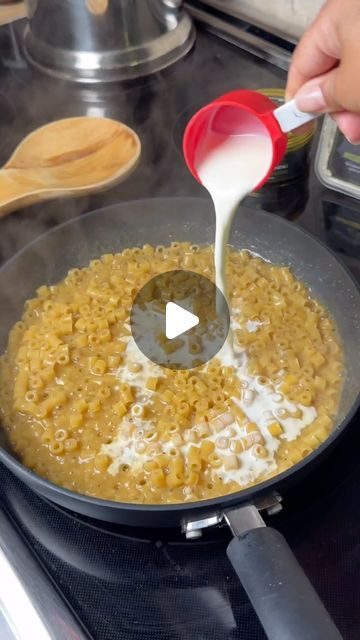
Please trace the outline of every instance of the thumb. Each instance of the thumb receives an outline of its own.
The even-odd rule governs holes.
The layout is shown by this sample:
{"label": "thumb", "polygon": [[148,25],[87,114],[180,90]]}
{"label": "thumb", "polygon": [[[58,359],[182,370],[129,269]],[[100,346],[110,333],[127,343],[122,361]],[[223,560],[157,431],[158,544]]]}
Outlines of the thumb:
{"label": "thumb", "polygon": [[295,95],[295,99],[296,105],[301,111],[313,113],[321,113],[343,111],[347,109],[343,102],[342,96],[338,96],[336,89],[338,84],[340,67],[338,67],[323,75],[314,78],[303,85]]}
{"label": "thumb", "polygon": [[351,144],[360,144],[360,121],[359,92],[353,83],[350,84],[350,90],[344,74],[340,74],[340,66],[327,73],[311,80],[304,84],[295,96],[295,101],[297,106],[301,111],[308,112],[321,113],[332,112],[333,116],[342,132]]}

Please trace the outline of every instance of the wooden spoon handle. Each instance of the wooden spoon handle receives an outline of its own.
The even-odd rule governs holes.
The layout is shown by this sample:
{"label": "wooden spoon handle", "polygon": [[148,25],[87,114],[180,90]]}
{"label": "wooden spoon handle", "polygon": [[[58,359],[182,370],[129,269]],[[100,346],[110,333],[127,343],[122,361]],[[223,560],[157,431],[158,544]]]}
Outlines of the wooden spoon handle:
{"label": "wooden spoon handle", "polygon": [[20,170],[2,169],[0,172],[0,218],[18,209],[18,208],[32,204],[42,199],[39,193],[39,185],[37,181],[28,176],[26,172]]}

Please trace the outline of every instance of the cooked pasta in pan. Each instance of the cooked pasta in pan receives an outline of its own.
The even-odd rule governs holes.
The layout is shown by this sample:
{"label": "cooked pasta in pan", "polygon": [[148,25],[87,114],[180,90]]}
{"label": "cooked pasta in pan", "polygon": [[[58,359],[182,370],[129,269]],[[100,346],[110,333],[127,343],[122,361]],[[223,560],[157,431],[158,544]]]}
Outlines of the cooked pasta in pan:
{"label": "cooked pasta in pan", "polygon": [[186,348],[194,355],[193,370],[170,370],[152,363],[139,351],[130,333],[129,316],[134,295],[153,276],[174,269],[187,269],[213,278],[213,246],[199,247],[182,242],[165,247],[143,246],[93,260],[87,268],[71,270],[63,281],[53,286],[40,286],[34,299],[27,301],[22,318],[12,329],[7,348],[0,362],[0,419],[12,446],[24,464],[55,483],[84,494],[120,501],[143,503],[170,503],[199,500],[231,493],[264,480],[292,466],[318,447],[329,435],[336,415],[342,386],[343,355],[334,323],[328,312],[293,275],[288,267],[272,265],[246,251],[228,250],[227,274],[232,326],[238,366],[229,365],[217,357],[201,365],[201,342],[190,335]]}

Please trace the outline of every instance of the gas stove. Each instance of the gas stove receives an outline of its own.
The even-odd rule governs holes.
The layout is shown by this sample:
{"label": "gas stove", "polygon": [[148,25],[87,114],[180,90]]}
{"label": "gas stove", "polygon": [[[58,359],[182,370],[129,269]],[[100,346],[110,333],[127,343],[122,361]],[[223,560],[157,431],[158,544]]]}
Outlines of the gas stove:
{"label": "gas stove", "polygon": [[[186,540],[179,530],[132,529],[91,520],[42,500],[0,465],[0,572],[2,576],[0,591],[0,639],[109,640],[263,640],[265,636],[224,552],[231,535],[225,526],[209,528],[199,540]],[[202,189],[189,175],[181,156],[181,140],[186,121],[199,106],[235,87],[283,87],[285,82],[285,72],[199,29],[195,47],[186,57],[164,71],[142,79],[95,87],[70,84],[47,77],[28,66],[22,53],[23,22],[0,29],[0,154],[3,164],[19,141],[33,129],[49,121],[76,115],[100,115],[119,119],[135,129],[142,139],[143,153],[139,168],[128,180],[105,193],[75,199],[47,202],[28,208],[0,220],[0,263],[5,261],[38,235],[66,220],[109,204],[156,196],[204,196]],[[360,636],[360,564],[358,498],[360,487],[360,463],[358,457],[358,422],[355,418],[337,449],[312,475],[284,497],[282,512],[267,518],[267,522],[282,531],[346,640],[357,640]],[[359,242],[360,203],[321,188],[311,168],[309,178],[281,187],[274,185],[273,214],[288,217],[330,245],[340,255],[356,277],[360,278]],[[30,624],[38,625],[38,634],[29,635]]]}

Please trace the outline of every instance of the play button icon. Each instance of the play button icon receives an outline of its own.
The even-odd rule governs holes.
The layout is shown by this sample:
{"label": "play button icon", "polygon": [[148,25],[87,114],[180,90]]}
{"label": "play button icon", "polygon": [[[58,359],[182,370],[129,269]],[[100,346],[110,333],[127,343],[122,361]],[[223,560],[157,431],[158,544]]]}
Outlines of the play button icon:
{"label": "play button icon", "polygon": [[166,305],[165,330],[166,338],[171,340],[186,332],[199,324],[199,317],[176,304],[172,302],[168,302]]}
{"label": "play button icon", "polygon": [[195,272],[182,270],[175,270],[157,275],[147,282],[138,292],[133,303],[130,319],[132,336],[138,347],[146,357],[154,363],[170,369],[190,369],[209,361],[218,353],[227,338],[230,322],[229,310],[224,297],[211,280]]}

